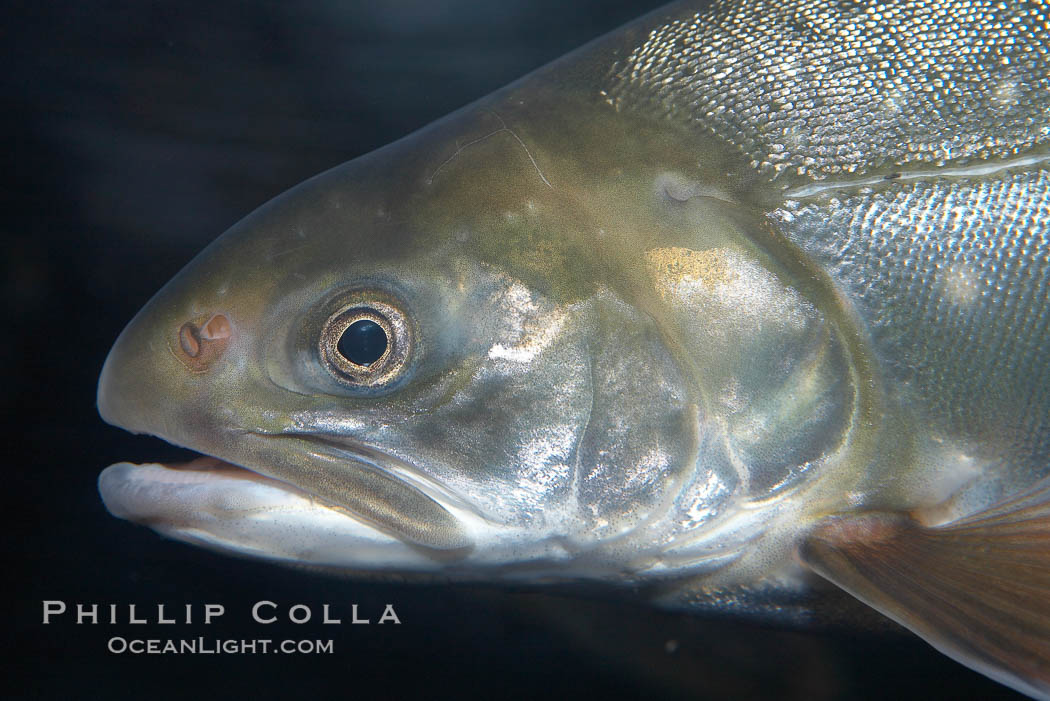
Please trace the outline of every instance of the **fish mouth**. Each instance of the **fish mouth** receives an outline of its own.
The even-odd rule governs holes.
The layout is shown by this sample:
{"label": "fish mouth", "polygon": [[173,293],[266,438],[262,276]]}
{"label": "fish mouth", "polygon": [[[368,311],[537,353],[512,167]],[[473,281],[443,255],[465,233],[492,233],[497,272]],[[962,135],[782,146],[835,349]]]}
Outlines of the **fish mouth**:
{"label": "fish mouth", "polygon": [[[218,457],[204,455],[184,462],[116,463],[102,470],[97,487],[108,511],[116,517],[145,525],[166,536],[240,556],[363,571],[430,571],[467,554],[472,540],[463,527],[474,516],[453,498],[425,494],[426,483],[412,478],[411,466],[403,465],[381,452],[297,436],[250,435],[254,439],[285,452],[287,439],[296,439],[300,466],[323,462],[317,474],[337,460],[344,475],[349,475],[349,491],[324,494],[310,487],[325,481],[311,480],[307,469],[298,485]],[[455,524],[457,538],[436,541],[458,547],[433,548],[419,542],[418,531],[433,528],[435,517]],[[400,509],[414,511],[414,518],[403,518]]]}
{"label": "fish mouth", "polygon": [[[122,462],[111,465],[101,472],[98,479],[99,492],[107,509],[113,516],[147,525],[162,524],[166,521],[176,522],[190,515],[186,509],[164,508],[176,500],[183,507],[192,501],[186,498],[193,490],[210,489],[220,485],[232,488],[259,485],[289,493],[304,498],[311,498],[309,494],[290,484],[280,482],[248,469],[212,456],[202,455],[194,459],[183,462],[164,463],[160,462],[138,463]],[[228,502],[221,507],[227,510],[234,505]],[[246,481],[254,484],[240,485],[238,481]],[[207,502],[201,502],[201,506],[207,506]]]}

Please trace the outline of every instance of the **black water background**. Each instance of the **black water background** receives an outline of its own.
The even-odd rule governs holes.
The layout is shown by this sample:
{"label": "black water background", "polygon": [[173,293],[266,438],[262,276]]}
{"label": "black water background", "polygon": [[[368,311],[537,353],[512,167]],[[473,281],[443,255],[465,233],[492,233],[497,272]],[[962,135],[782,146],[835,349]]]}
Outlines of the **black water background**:
{"label": "black water background", "polygon": [[[4,432],[4,571],[13,588],[5,626],[4,687],[13,698],[411,697],[800,698],[986,698],[1012,695],[907,637],[804,632],[671,615],[588,591],[551,594],[498,588],[350,582],[219,556],[162,539],[105,514],[94,486],[97,472],[112,461],[161,459],[175,450],[103,425],[94,410],[94,385],[108,346],[135,311],[201,247],[256,206],[314,173],[381,146],[660,4],[652,0],[539,0],[359,3],[161,2],[60,2],[7,4],[0,33],[0,114],[3,126],[2,202],[4,339],[0,346]],[[108,654],[105,642],[113,637],[333,639],[336,654],[316,656],[137,656]],[[67,617],[45,627],[40,619],[44,599],[141,607],[225,604],[228,613],[215,625],[76,626]],[[319,608],[327,602],[346,619],[354,602],[366,616],[394,603],[402,626],[256,625],[250,621],[249,606],[260,599]]]}

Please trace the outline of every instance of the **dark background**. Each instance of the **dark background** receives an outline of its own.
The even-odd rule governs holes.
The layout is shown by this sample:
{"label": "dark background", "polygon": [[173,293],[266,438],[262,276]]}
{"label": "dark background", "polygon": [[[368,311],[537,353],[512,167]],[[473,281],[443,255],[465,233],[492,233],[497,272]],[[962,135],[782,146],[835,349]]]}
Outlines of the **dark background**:
{"label": "dark background", "polygon": [[[9,3],[0,30],[0,119],[3,125],[2,211],[4,316],[0,346],[4,430],[4,570],[14,585],[3,658],[5,695],[21,698],[183,698],[223,696],[561,697],[772,698],[1008,698],[1014,694],[947,660],[911,636],[830,631],[814,633],[658,612],[598,590],[544,592],[499,588],[346,581],[217,555],[169,541],[107,515],[94,488],[98,470],[115,461],[171,458],[175,449],[105,426],[94,411],[95,380],[110,344],[135,311],[201,247],[255,207],[308,176],[385,144],[661,4],[659,0],[487,0],[284,3],[162,1]],[[109,654],[105,642],[112,637],[333,639],[336,654],[309,656],[138,656]],[[68,615],[46,627],[40,621],[44,599],[138,606],[154,618],[157,602],[173,609],[221,602],[228,613],[215,625],[74,625]],[[328,604],[346,620],[353,602],[374,619],[387,602],[396,607],[402,626],[257,625],[250,622],[250,604],[265,599],[288,606]]]}

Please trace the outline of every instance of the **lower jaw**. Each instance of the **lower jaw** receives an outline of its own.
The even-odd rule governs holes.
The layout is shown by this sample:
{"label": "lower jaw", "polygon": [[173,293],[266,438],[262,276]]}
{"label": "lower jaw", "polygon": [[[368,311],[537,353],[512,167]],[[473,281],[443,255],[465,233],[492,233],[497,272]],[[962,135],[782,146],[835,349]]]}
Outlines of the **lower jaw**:
{"label": "lower jaw", "polygon": [[429,571],[435,569],[435,563],[401,541],[323,503],[299,489],[213,457],[202,457],[183,463],[169,465],[118,463],[105,469],[98,478],[99,491],[108,510],[116,517],[143,524],[166,536],[236,555],[341,569],[377,571]]}

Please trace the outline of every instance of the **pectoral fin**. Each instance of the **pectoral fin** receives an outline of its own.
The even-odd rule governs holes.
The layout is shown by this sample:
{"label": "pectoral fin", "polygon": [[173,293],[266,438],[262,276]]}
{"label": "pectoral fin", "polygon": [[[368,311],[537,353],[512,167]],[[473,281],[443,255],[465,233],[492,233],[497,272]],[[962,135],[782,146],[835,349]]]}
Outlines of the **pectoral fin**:
{"label": "pectoral fin", "polygon": [[1050,488],[1044,488],[961,521],[935,527],[924,527],[910,517],[893,514],[874,514],[834,517],[818,526],[802,547],[801,558],[814,571],[906,627],[955,660],[1021,692],[1039,698],[1050,699]]}

